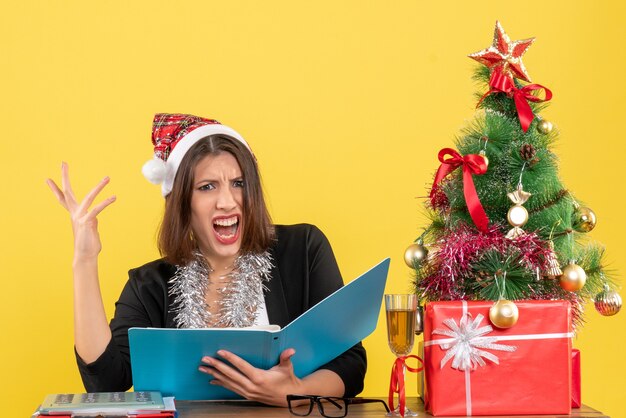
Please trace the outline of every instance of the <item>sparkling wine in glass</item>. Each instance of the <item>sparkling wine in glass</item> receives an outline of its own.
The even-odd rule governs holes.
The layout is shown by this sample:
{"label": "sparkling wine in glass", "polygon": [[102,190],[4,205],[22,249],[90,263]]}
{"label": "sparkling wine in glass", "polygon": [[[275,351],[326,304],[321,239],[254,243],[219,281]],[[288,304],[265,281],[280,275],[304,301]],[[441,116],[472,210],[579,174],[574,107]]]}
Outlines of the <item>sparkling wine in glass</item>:
{"label": "sparkling wine in glass", "polygon": [[[406,356],[413,350],[416,325],[417,298],[415,294],[385,294],[385,301],[388,342],[391,351],[398,357]],[[400,416],[399,406],[393,411],[389,412],[386,416]],[[417,413],[406,408],[403,416],[417,416]],[[405,369],[403,365],[402,376],[404,380]]]}

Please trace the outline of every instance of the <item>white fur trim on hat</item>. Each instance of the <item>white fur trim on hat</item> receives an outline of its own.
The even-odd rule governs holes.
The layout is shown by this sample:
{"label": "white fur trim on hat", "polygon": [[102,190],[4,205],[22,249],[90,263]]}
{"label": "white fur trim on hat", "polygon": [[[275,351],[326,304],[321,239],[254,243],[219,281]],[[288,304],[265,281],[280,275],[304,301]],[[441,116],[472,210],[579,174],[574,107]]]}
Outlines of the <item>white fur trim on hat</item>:
{"label": "white fur trim on hat", "polygon": [[183,158],[189,149],[197,142],[201,139],[210,135],[223,134],[230,136],[238,140],[245,145],[252,154],[252,152],[248,144],[240,134],[230,127],[220,124],[208,124],[195,129],[185,136],[179,141],[171,152],[165,164],[166,168],[162,182],[162,194],[165,198],[171,192],[176,174],[179,166]]}

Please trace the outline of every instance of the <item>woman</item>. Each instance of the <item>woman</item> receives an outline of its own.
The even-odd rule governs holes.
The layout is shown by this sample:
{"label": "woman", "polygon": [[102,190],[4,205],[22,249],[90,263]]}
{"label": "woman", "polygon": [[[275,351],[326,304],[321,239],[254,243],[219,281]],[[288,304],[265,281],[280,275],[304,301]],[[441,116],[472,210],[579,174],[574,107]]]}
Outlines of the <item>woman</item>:
{"label": "woman", "polygon": [[[272,225],[264,200],[256,160],[245,140],[235,131],[215,121],[190,115],[157,114],[154,120],[152,137],[156,158],[144,166],[144,174],[151,181],[162,184],[162,193],[165,198],[165,212],[159,235],[159,248],[163,258],[129,271],[129,279],[116,305],[115,316],[108,326],[98,282],[97,258],[101,248],[97,225],[97,215],[116,200],[114,196],[94,205],[95,199],[110,180],[105,177],[80,203],[74,196],[70,184],[67,164],[62,164],[62,188],[49,179],[48,184],[61,204],[71,215],[74,238],[73,274],[74,278],[75,345],[78,366],[87,391],[126,391],[132,384],[128,340],[128,327],[223,327],[276,324],[284,326],[341,286],[342,281],[331,247],[324,235],[314,226],[305,224],[289,226]],[[365,349],[359,344],[311,374],[300,379],[294,375],[290,358],[297,354],[292,348],[281,352],[279,364],[268,370],[257,369],[233,353],[220,350],[218,358],[202,357],[199,370],[212,376],[211,384],[220,385],[246,398],[272,405],[287,406],[286,395],[292,393],[332,396],[354,396],[362,390],[366,364]]]}

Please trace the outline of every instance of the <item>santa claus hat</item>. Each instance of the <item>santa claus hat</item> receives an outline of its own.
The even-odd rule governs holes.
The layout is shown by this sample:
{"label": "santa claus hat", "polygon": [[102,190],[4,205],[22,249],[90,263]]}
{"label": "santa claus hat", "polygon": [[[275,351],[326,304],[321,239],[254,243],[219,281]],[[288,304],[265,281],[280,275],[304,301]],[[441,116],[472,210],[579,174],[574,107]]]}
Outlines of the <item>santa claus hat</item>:
{"label": "santa claus hat", "polygon": [[214,120],[186,114],[173,114],[161,113],[154,116],[152,135],[152,142],[154,146],[154,158],[143,165],[142,170],[143,175],[151,182],[155,184],[161,184],[162,194],[165,198],[171,191],[177,170],[184,156],[193,145],[201,139],[210,135],[219,134],[227,135],[241,142],[252,152],[248,144],[241,135],[233,129]]}

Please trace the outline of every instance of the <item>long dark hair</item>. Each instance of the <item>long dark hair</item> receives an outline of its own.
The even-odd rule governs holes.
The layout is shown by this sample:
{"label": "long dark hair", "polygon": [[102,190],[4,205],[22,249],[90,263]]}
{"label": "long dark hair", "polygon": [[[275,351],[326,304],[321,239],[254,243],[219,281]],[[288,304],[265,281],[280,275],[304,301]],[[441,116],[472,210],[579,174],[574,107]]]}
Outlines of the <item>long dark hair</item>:
{"label": "long dark hair", "polygon": [[171,192],[165,199],[165,210],[158,237],[158,247],[161,254],[171,263],[178,265],[185,265],[194,258],[193,254],[197,249],[197,245],[192,237],[191,224],[191,199],[194,188],[194,171],[197,164],[208,155],[217,155],[226,152],[234,156],[242,172],[244,182],[243,195],[243,214],[244,218],[240,253],[260,253],[268,249],[274,239],[274,228],[264,199],[257,162],[248,148],[239,141],[227,135],[218,134],[208,136],[200,140],[191,147],[183,158],[178,168]]}

